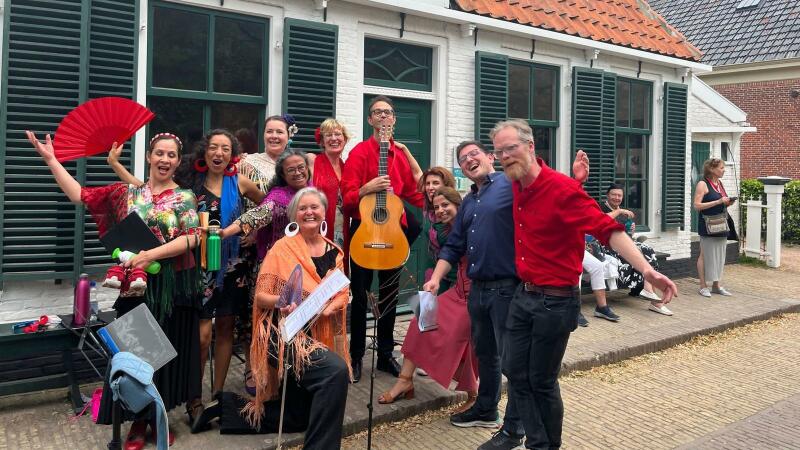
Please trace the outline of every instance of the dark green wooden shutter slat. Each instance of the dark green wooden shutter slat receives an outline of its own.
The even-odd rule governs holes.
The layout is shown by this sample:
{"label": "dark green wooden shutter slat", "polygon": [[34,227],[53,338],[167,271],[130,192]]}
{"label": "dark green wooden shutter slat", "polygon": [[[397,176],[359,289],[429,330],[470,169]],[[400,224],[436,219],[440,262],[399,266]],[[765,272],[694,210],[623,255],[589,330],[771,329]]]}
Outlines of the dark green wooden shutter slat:
{"label": "dark green wooden shutter slat", "polygon": [[[136,30],[137,19],[135,2],[100,0],[15,0],[8,3],[4,41],[7,47],[3,92],[0,101],[0,155],[3,185],[0,189],[3,199],[0,211],[2,226],[0,233],[0,275],[3,279],[40,279],[73,277],[82,264],[76,243],[86,237],[84,248],[89,262],[107,264],[109,259],[97,240],[96,225],[70,203],[57,186],[47,168],[33,151],[24,136],[24,130],[32,129],[39,134],[53,133],[65,115],[86,99],[112,95],[133,98],[135,82]],[[84,185],[105,184],[117,180],[101,155],[81,163],[71,162],[64,167]]]}
{"label": "dark green wooden shutter slat", "polygon": [[292,147],[308,151],[318,152],[319,148],[314,139],[315,130],[325,118],[335,117],[336,109],[336,81],[338,42],[338,26],[287,18],[284,27],[284,76],[283,111],[292,115],[296,120],[299,131],[292,139]]}
{"label": "dark green wooden shutter slat", "polygon": [[604,194],[609,184],[615,181],[616,125],[616,98],[617,78],[616,74],[609,72],[603,72],[603,79],[602,112],[602,123],[603,129],[601,139],[601,154],[597,164],[592,163],[597,169],[597,179],[599,183],[599,191],[595,196],[596,200],[600,200]]}
{"label": "dark green wooden shutter slat", "polygon": [[498,121],[507,120],[508,65],[508,56],[478,51],[475,57],[475,83],[476,87],[475,96],[475,139],[481,142],[489,149],[493,149],[489,133]]}
{"label": "dark green wooden shutter slat", "polygon": [[663,229],[674,228],[683,228],[685,224],[686,141],[687,123],[688,89],[686,85],[673,83],[665,83],[663,98],[663,138],[662,203],[662,225]]}
{"label": "dark green wooden shutter slat", "polygon": [[580,148],[587,153],[591,166],[591,175],[584,185],[585,189],[590,196],[599,198],[602,188],[604,152],[604,110],[603,106],[604,84],[604,76],[603,71],[599,70],[575,67],[573,71],[572,91],[573,99],[572,124],[572,155]]}

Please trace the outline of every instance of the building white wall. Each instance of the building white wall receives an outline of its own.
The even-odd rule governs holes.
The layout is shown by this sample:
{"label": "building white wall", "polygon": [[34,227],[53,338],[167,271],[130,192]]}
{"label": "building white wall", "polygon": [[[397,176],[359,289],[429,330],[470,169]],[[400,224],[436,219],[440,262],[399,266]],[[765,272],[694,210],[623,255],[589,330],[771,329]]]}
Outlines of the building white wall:
{"label": "building white wall", "polygon": [[[460,25],[407,15],[402,42],[434,47],[434,80],[432,92],[420,92],[363,86],[363,44],[365,35],[400,41],[400,18],[399,13],[332,0],[328,4],[327,21],[339,27],[337,90],[337,118],[345,123],[355,137],[347,146],[352,149],[362,134],[364,94],[384,94],[432,101],[432,160],[434,164],[455,167],[453,149],[462,140],[474,138],[475,52],[479,50],[507,55],[511,58],[530,61],[531,40],[478,29],[477,46],[473,36],[463,36]],[[688,214],[685,231],[661,231],[662,115],[663,82],[683,82],[679,70],[646,62],[639,67],[639,61],[601,53],[593,61],[593,67],[612,71],[620,76],[653,81],[652,134],[649,139],[649,158],[648,221],[652,231],[647,233],[654,248],[670,253],[672,258],[688,258],[690,237]],[[226,0],[223,7],[218,0],[182,0],[175,2],[271,18],[271,40],[269,47],[269,114],[279,113],[282,101],[283,20],[287,17],[322,22],[323,13],[313,0]],[[559,98],[559,127],[556,134],[556,169],[568,174],[571,164],[570,138],[572,71],[574,67],[589,67],[591,54],[577,48],[537,41],[533,61],[558,66],[561,74]],[[6,283],[6,292],[0,293],[0,321],[16,320],[71,309],[71,286],[54,287],[52,282],[36,283]],[[147,1],[143,0],[140,19],[139,74],[138,101],[146,103]],[[139,162],[144,160],[144,139],[137,139],[136,156]],[[103,292],[106,303],[113,298],[113,292]],[[687,174],[689,169],[689,139],[687,135]],[[690,203],[687,178],[687,212]]]}

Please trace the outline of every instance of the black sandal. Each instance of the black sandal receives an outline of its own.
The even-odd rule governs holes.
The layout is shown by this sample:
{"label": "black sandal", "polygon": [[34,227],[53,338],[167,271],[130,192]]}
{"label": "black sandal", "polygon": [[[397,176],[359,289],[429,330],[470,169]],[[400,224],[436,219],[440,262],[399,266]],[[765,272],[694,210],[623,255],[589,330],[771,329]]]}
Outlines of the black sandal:
{"label": "black sandal", "polygon": [[191,433],[195,434],[209,429],[211,421],[220,418],[222,410],[219,400],[214,400],[205,407],[200,414],[197,415],[191,425]]}

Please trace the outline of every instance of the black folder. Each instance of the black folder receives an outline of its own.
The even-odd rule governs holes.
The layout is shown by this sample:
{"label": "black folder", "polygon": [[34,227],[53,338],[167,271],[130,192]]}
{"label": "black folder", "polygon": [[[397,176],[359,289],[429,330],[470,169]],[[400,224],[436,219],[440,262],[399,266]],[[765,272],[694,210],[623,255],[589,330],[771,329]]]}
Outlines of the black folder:
{"label": "black folder", "polygon": [[116,248],[126,251],[137,253],[143,250],[149,250],[158,247],[161,243],[136,212],[131,212],[125,219],[113,227],[104,235],[99,239],[107,251],[110,256]]}

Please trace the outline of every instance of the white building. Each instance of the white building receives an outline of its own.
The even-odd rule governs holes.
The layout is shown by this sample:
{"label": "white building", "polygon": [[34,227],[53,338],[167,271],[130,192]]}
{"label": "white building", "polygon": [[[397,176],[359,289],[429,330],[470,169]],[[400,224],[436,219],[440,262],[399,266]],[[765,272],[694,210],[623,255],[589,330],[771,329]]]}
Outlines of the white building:
{"label": "white building", "polygon": [[[146,137],[160,131],[173,131],[190,141],[205,129],[225,126],[258,145],[265,116],[287,112],[296,116],[302,129],[292,145],[313,150],[313,130],[322,119],[336,115],[355,135],[350,148],[364,135],[364,102],[377,93],[394,97],[398,116],[396,138],[408,144],[423,166],[440,165],[455,169],[453,149],[460,141],[475,138],[488,142],[487,131],[498,120],[510,117],[526,118],[535,129],[537,150],[550,165],[567,173],[576,148],[585,148],[592,162],[587,191],[599,198],[612,180],[625,183],[627,207],[637,212],[637,230],[649,236],[653,248],[670,254],[669,263],[677,267],[690,264],[692,234],[690,208],[693,132],[704,132],[718,149],[718,133],[740,133],[742,120],[729,104],[721,108],[707,91],[698,94],[692,74],[711,70],[698,62],[700,53],[642,1],[596,2],[596,9],[562,1],[548,7],[532,1],[408,0],[233,0],[137,1],[91,0],[86,10],[80,0],[64,0],[57,5],[37,0],[2,0],[0,104],[0,175],[3,179],[0,242],[0,322],[70,309],[72,279],[81,271],[100,273],[110,262],[96,240],[96,227],[55,188],[47,170],[23,139],[22,131],[53,132],[64,114],[85,99],[108,95],[127,96],[149,106],[158,117],[133,140],[131,162],[136,175],[143,177]],[[77,175],[89,184],[113,182],[102,155],[74,164]],[[698,125],[686,108],[697,99],[728,122]]]}

